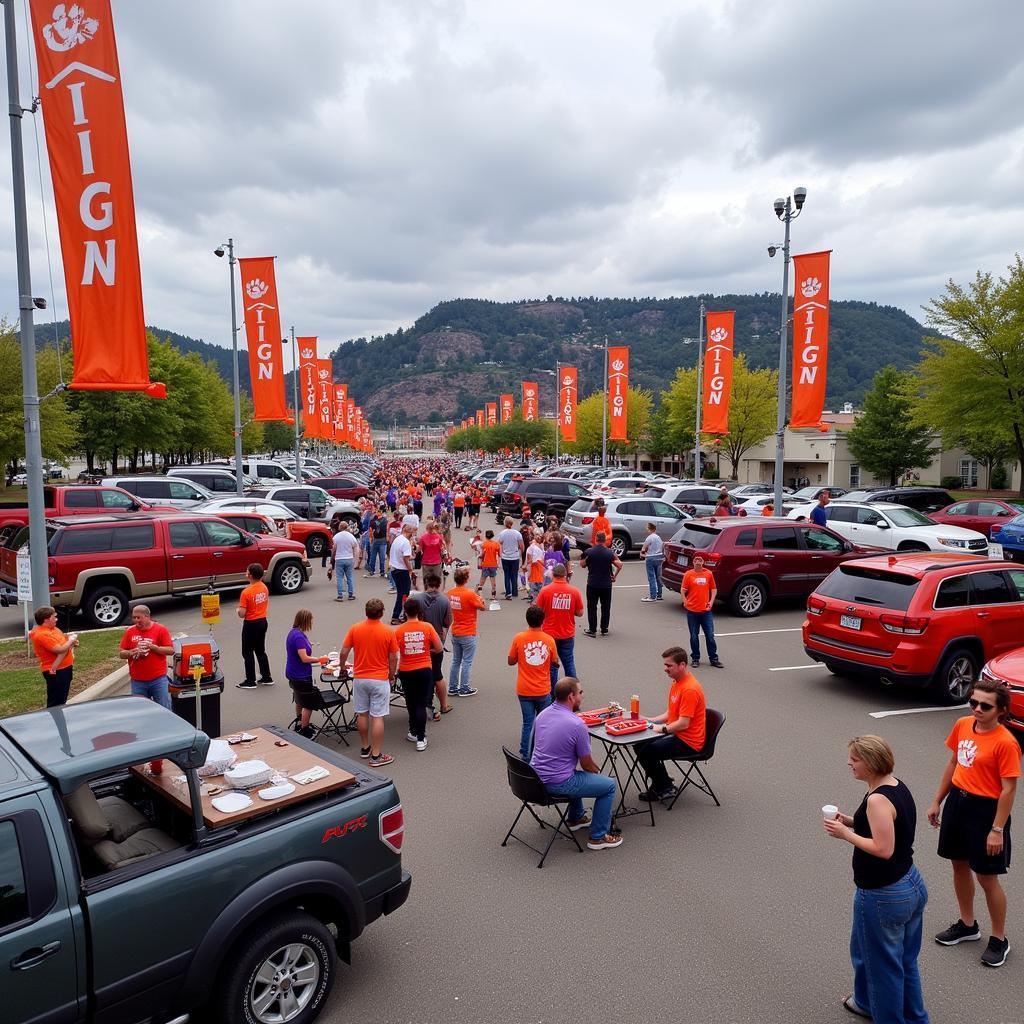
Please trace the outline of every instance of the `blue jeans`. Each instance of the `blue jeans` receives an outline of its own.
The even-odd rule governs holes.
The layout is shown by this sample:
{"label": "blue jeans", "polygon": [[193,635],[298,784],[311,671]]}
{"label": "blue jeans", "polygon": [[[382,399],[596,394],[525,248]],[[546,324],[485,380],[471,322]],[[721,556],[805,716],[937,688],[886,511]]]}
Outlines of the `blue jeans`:
{"label": "blue jeans", "polygon": [[335,561],[335,577],[337,588],[337,593],[339,597],[343,597],[343,578],[347,585],[347,590],[350,597],[354,596],[353,575],[353,571],[354,563],[352,559],[343,559]]}
{"label": "blue jeans", "polygon": [[[558,660],[562,667],[565,677],[576,677],[576,669],[574,661],[574,648],[575,636],[564,639],[554,639],[558,656]],[[550,670],[551,685],[552,693],[557,682],[559,669],[558,664],[552,663]]]}
{"label": "blue jeans", "polygon": [[662,569],[664,561],[664,557],[656,557],[648,556],[645,561],[645,565],[649,589],[649,596],[653,599],[659,599],[663,597]]}
{"label": "blue jeans", "polygon": [[371,541],[367,571],[372,576],[379,557],[379,571],[382,578],[386,575],[386,565],[387,543],[386,539],[376,540]]}
{"label": "blue jeans", "polygon": [[518,597],[518,577],[520,565],[519,559],[509,559],[502,557],[501,562],[504,579],[504,593],[509,595],[513,598]]}
{"label": "blue jeans", "polygon": [[[520,756],[525,760],[529,760],[534,722],[537,715],[552,703],[552,697],[548,694],[538,697],[531,697],[517,696],[521,707],[523,721],[520,748]],[[583,815],[575,815],[579,817]]]}
{"label": "blue jeans", "polygon": [[915,865],[902,878],[891,885],[876,889],[855,889],[850,951],[854,974],[854,999],[860,1007],[871,1014],[876,1024],[928,1024],[929,1016],[924,1006],[918,962],[922,941],[923,913],[928,897],[927,889]]}
{"label": "blue jeans", "polygon": [[713,612],[710,610],[703,612],[686,611],[690,638],[691,658],[698,661],[700,657],[699,635],[702,630],[705,637],[708,658],[709,662],[716,662],[718,658],[717,646],[714,633]]}
{"label": "blue jeans", "polygon": [[571,821],[577,821],[584,816],[585,810],[582,797],[595,797],[595,801],[589,833],[591,840],[601,840],[607,833],[611,823],[612,810],[616,793],[616,784],[614,779],[604,774],[576,770],[570,778],[559,784],[547,784],[546,789],[551,795],[572,797],[569,807],[569,817]]}
{"label": "blue jeans", "polygon": [[152,680],[131,680],[131,691],[132,695],[149,698],[167,709],[171,709],[171,701],[168,689],[169,678],[165,675]]}
{"label": "blue jeans", "polygon": [[452,646],[452,659],[448,685],[449,693],[464,692],[470,690],[470,674],[477,647],[477,636],[462,636],[450,635]]}

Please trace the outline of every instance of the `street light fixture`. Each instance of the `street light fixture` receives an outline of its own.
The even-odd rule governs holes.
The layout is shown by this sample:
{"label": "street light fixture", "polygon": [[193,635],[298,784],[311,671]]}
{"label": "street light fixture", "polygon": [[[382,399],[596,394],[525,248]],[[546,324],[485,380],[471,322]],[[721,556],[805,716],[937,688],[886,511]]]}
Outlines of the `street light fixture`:
{"label": "street light fixture", "polygon": [[[791,222],[799,216],[806,201],[807,189],[801,186],[794,189],[791,197],[777,198],[773,204],[775,214],[784,224],[785,229],[782,247],[783,257],[783,276],[780,341],[778,395],[774,495],[774,506],[777,516],[782,511],[786,412],[787,334],[789,314],[789,296],[790,232]],[[768,247],[769,257],[774,257],[780,247],[774,244]]]}
{"label": "street light fixture", "polygon": [[237,321],[234,268],[236,260],[234,254],[233,239],[229,238],[227,243],[222,243],[213,251],[216,257],[223,258],[225,254],[225,245],[228,258],[230,282],[232,336],[233,397],[236,485],[238,495],[244,494],[243,479],[242,432],[240,409],[240,392],[238,350],[238,330]]}

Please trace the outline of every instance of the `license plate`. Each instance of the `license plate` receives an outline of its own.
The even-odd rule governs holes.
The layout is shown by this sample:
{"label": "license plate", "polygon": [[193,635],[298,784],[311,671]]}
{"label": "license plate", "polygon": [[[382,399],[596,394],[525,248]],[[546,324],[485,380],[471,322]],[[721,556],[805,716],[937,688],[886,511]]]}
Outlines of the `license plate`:
{"label": "license plate", "polygon": [[841,615],[840,620],[840,625],[843,627],[858,630],[860,630],[862,626],[862,618],[848,615]]}
{"label": "license plate", "polygon": [[1001,543],[990,542],[988,546],[988,558],[995,560],[1003,560],[1004,556],[1003,547]]}

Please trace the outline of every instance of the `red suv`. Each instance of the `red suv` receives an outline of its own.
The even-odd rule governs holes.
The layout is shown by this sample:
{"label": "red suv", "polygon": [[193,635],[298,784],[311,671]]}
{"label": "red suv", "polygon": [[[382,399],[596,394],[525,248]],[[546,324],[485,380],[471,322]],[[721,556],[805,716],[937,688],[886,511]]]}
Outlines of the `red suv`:
{"label": "red suv", "polygon": [[986,660],[1020,646],[1024,635],[1024,568],[1011,563],[949,553],[925,552],[879,556],[851,561],[839,567],[809,598],[802,636],[806,653],[834,673],[872,676],[886,683],[898,682],[930,688],[937,699],[947,703],[963,703]]}
{"label": "red suv", "polygon": [[1004,724],[1013,731],[1020,745],[1024,748],[1024,648],[1019,648],[1008,653],[997,656],[985,665],[981,673],[981,678],[1006,684],[1010,691],[1010,709],[1009,716]]}
{"label": "red suv", "polygon": [[858,547],[824,527],[777,518],[730,517],[688,520],[666,545],[663,578],[666,586],[677,592],[694,555],[701,555],[714,574],[720,598],[727,601],[734,614],[744,617],[757,616],[763,611],[769,597],[802,597],[807,595],[841,563],[870,553],[872,549]]}

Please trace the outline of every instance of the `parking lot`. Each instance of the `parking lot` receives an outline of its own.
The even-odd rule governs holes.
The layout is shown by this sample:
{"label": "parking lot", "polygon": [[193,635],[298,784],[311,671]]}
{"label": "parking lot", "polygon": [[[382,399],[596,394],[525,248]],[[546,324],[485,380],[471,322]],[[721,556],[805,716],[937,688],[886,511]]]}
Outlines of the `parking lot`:
{"label": "parking lot", "polygon": [[[746,1022],[815,1022],[851,1019],[839,1004],[852,988],[847,948],[851,895],[850,846],[824,837],[819,807],[830,802],[851,813],[864,793],[846,770],[846,739],[870,731],[886,736],[897,753],[896,773],[914,792],[920,818],[915,857],[930,889],[926,937],[957,917],[948,866],[935,855],[935,835],[923,819],[947,755],[942,741],[958,711],[932,708],[922,695],[839,679],[805,658],[800,641],[802,602],[774,607],[758,618],[716,617],[722,670],[698,669],[710,705],[728,717],[707,773],[723,805],[689,789],[670,813],[659,809],[654,829],[640,816],[623,822],[624,846],[600,855],[559,843],[540,872],[529,849],[499,845],[518,807],[507,788],[501,745],[517,742],[521,719],[506,658],[510,637],[522,627],[524,601],[481,616],[481,640],[472,680],[481,691],[428,730],[430,746],[421,754],[405,741],[404,713],[390,720],[386,744],[407,817],[405,862],[415,879],[409,903],[357,941],[322,1020],[401,1022],[550,1022],[597,1016],[641,1021]],[[667,688],[659,652],[687,640],[678,596],[667,592],[664,604],[644,604],[644,567],[631,559],[616,586],[609,638],[576,637],[576,659],[588,708],[640,693],[642,713],[661,713]],[[272,665],[280,683],[254,692],[238,691],[240,652],[233,594],[226,594],[221,624],[215,630],[229,683],[223,706],[223,731],[292,718],[283,671],[283,639],[297,608],[311,607],[319,654],[336,647],[368,596],[387,597],[383,581],[357,579],[358,602],[339,604],[318,565],[314,580],[300,595],[271,602]],[[978,962],[984,943],[942,949],[927,940],[921,958],[926,1000],[933,1022],[1024,1022],[1017,948],[1002,971],[985,970]],[[153,602],[154,616],[175,632],[200,630],[199,600]],[[1024,943],[1019,864],[1008,875],[1010,941]],[[20,630],[20,611],[0,610],[2,636]],[[465,533],[456,543],[468,555]]]}

